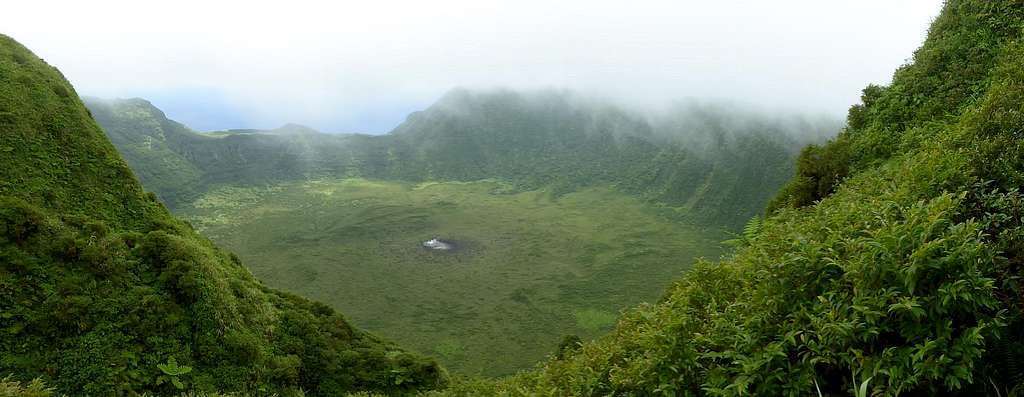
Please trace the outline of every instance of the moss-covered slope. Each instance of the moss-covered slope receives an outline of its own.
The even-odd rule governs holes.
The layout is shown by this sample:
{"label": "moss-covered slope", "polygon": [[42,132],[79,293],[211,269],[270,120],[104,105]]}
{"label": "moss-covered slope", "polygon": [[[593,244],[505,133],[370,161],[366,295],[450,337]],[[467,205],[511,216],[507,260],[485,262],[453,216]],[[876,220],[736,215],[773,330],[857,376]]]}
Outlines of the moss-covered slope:
{"label": "moss-covered slope", "polygon": [[609,336],[574,350],[572,346],[541,369],[499,382],[464,385],[454,394],[569,395],[1018,395],[1024,391],[1024,213],[1024,53],[1024,1],[949,0],[911,63],[897,71],[891,86],[866,88],[863,103],[851,108],[848,129],[831,144],[806,150],[799,163],[800,174],[776,202],[777,211],[765,220],[750,223],[736,255],[719,263],[701,263],[671,288],[660,302],[628,312]]}
{"label": "moss-covered slope", "polygon": [[203,171],[190,160],[183,148],[212,139],[194,133],[185,126],[167,119],[160,110],[152,106],[149,102],[139,99],[105,100],[86,96],[83,100],[90,112],[147,190],[152,191],[165,203],[172,208],[180,201],[196,196],[202,183]]}
{"label": "moss-covered slope", "polygon": [[0,375],[25,380],[39,377],[59,391],[75,395],[133,395],[144,392],[175,393],[181,386],[189,389],[291,394],[303,390],[308,395],[336,395],[360,389],[396,393],[443,386],[444,372],[430,360],[409,353],[350,326],[343,317],[325,305],[263,287],[234,256],[219,249],[171,216],[151,193],[147,195],[61,74],[10,38],[0,35]]}

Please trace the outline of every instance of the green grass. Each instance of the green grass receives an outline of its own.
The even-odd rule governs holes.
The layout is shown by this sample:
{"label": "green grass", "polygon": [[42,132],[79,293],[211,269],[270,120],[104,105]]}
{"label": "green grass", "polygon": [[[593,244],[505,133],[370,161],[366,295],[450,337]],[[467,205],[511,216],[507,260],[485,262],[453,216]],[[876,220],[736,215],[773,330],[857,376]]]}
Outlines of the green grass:
{"label": "green grass", "polygon": [[[495,181],[409,184],[356,179],[281,184],[270,188],[219,188],[203,196],[182,212],[197,229],[240,256],[258,278],[270,285],[326,302],[350,317],[354,323],[415,350],[436,356],[456,373],[494,376],[529,367],[553,353],[564,334],[593,338],[609,330],[621,309],[656,300],[669,284],[699,256],[718,257],[722,234],[673,220],[674,211],[649,205],[610,189],[589,189],[555,198],[542,191],[511,193],[507,186]],[[421,242],[436,236],[458,242],[457,252],[433,252],[420,247]]]}

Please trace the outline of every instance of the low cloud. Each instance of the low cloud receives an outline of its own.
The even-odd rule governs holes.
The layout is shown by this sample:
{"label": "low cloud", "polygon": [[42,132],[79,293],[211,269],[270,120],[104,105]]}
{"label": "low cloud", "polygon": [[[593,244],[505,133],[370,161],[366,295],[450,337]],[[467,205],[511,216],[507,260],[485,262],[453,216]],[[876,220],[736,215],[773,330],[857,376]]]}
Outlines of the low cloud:
{"label": "low cloud", "polygon": [[46,1],[9,3],[0,17],[0,30],[26,45],[64,72],[81,94],[109,97],[147,97],[173,117],[202,130],[235,127],[271,127],[291,121],[306,124],[330,132],[386,132],[409,112],[425,107],[453,87],[568,88],[642,106],[662,105],[686,98],[728,99],[762,107],[842,115],[867,83],[888,83],[893,69],[906,61],[925,36],[928,23],[941,7],[941,0],[871,0],[848,2],[810,0],[763,2],[738,1],[564,1],[300,2],[216,2],[187,0],[154,7],[138,1],[97,1],[68,4]]}

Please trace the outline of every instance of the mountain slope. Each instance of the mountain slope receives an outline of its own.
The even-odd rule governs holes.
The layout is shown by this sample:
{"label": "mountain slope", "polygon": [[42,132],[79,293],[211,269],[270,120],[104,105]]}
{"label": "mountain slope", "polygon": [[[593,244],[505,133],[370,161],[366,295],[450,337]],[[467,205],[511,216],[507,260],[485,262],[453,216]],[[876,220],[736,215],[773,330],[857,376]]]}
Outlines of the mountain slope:
{"label": "mountain slope", "polygon": [[638,308],[621,319],[614,331],[602,340],[582,346],[572,344],[541,369],[493,384],[469,384],[450,394],[581,395],[1014,395],[1024,391],[1024,284],[1024,197],[1019,190],[1024,181],[1022,133],[1024,101],[1024,1],[950,0],[932,26],[928,38],[910,64],[898,70],[890,87],[867,87],[863,103],[851,108],[849,129],[827,145],[806,150],[800,158],[799,174],[775,203],[779,210],[763,221],[751,222],[736,255],[720,263],[701,263],[669,289],[659,303]]}
{"label": "mountain slope", "polygon": [[144,392],[171,394],[180,386],[190,389],[292,394],[302,390],[311,395],[336,395],[355,390],[402,392],[444,385],[444,372],[430,360],[413,355],[348,325],[344,318],[325,305],[263,287],[233,255],[222,251],[169,214],[153,195],[147,195],[61,74],[10,38],[0,35],[0,375],[22,380],[39,377],[62,392],[77,395],[132,395]]}
{"label": "mountain slope", "polygon": [[[449,369],[465,374],[504,375],[529,367],[546,356],[566,333],[589,339],[601,334],[618,311],[655,298],[695,257],[721,255],[719,229],[746,221],[790,175],[798,142],[819,126],[793,124],[798,120],[712,105],[682,104],[664,115],[648,116],[562,91],[454,90],[431,107],[413,115],[394,132],[384,136],[328,135],[293,125],[274,130],[231,130],[200,134],[181,128],[144,100],[86,101],[124,155],[152,147],[153,159],[165,155],[189,160],[202,174],[204,195],[173,208],[205,235],[237,253],[263,282],[331,304],[362,326],[418,351],[435,353]],[[448,257],[423,253],[421,241],[438,236],[459,241],[466,249]],[[157,170],[166,163],[132,164],[143,176],[148,165]],[[134,131],[140,146],[117,137]],[[597,316],[603,319],[599,326],[581,326]],[[165,154],[152,140],[175,149]]]}
{"label": "mountain slope", "polygon": [[[165,118],[161,112],[142,100],[87,101],[98,121],[147,184],[173,206],[194,197],[192,184],[178,181],[166,168],[200,170],[200,191],[216,185],[240,185],[344,176],[417,182],[436,180],[474,181],[493,177],[511,181],[525,190],[545,188],[558,195],[588,187],[610,185],[649,200],[681,208],[703,221],[735,228],[760,210],[772,195],[793,173],[792,161],[799,146],[839,128],[828,120],[805,121],[799,118],[762,115],[742,109],[726,109],[719,106],[681,105],[664,116],[646,117],[600,101],[587,101],[571,93],[555,91],[519,92],[505,90],[475,91],[456,89],[424,111],[413,114],[392,132],[382,136],[320,134],[304,128],[290,127],[278,131],[235,130],[205,134],[196,134]],[[163,147],[151,145],[152,136],[172,135],[183,138],[167,139],[172,153],[164,153]],[[177,166],[179,158],[188,160],[192,168]],[[145,103],[145,111],[138,111],[132,103]],[[159,174],[169,175],[161,181],[147,176]]]}
{"label": "mountain slope", "polygon": [[722,105],[681,104],[662,115],[646,117],[600,101],[585,99],[571,93],[556,91],[518,92],[502,90],[476,92],[456,89],[423,112],[415,113],[390,134],[405,144],[401,147],[424,179],[469,180],[496,177],[514,180],[529,188],[550,187],[557,193],[594,185],[610,185],[653,201],[684,208],[702,221],[735,227],[761,210],[773,191],[792,175],[792,161],[797,147],[839,128],[828,120],[794,123],[800,117],[768,116],[740,108],[728,109]]}
{"label": "mountain slope", "polygon": [[221,184],[260,184],[274,181],[311,178],[344,168],[347,163],[341,149],[351,137],[322,134],[303,126],[289,125],[273,130],[232,130],[201,134],[167,118],[163,112],[147,101],[140,99],[105,99],[86,97],[84,102],[108,136],[146,187],[155,192],[171,209],[190,201],[209,188]]}
{"label": "mountain slope", "polygon": [[109,101],[85,96],[83,100],[98,124],[104,126],[104,131],[146,188],[156,193],[161,200],[173,207],[181,200],[195,195],[200,185],[203,172],[184,155],[182,149],[197,141],[210,141],[193,133],[184,126],[169,120],[157,109],[147,102],[139,99],[113,100]]}

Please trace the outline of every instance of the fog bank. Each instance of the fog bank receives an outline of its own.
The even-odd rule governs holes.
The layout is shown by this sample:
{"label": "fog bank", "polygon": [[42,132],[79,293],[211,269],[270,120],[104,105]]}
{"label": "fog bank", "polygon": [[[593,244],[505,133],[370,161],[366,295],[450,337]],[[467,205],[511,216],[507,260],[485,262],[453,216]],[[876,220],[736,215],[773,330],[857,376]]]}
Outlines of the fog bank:
{"label": "fog bank", "polygon": [[550,1],[321,2],[297,1],[284,3],[179,1],[158,8],[128,1],[65,2],[43,1],[9,3],[0,17],[0,30],[26,45],[64,72],[81,94],[109,97],[146,97],[168,112],[169,116],[202,130],[275,126],[294,121],[326,131],[384,133],[399,123],[407,113],[425,107],[453,87],[563,88],[615,98],[641,106],[666,103],[686,98],[733,99],[763,107],[827,113],[840,118],[868,83],[888,83],[891,73],[923,41],[929,21],[941,8],[941,0],[869,0],[854,2],[795,0],[769,2],[727,1],[636,1],[632,2]]}

